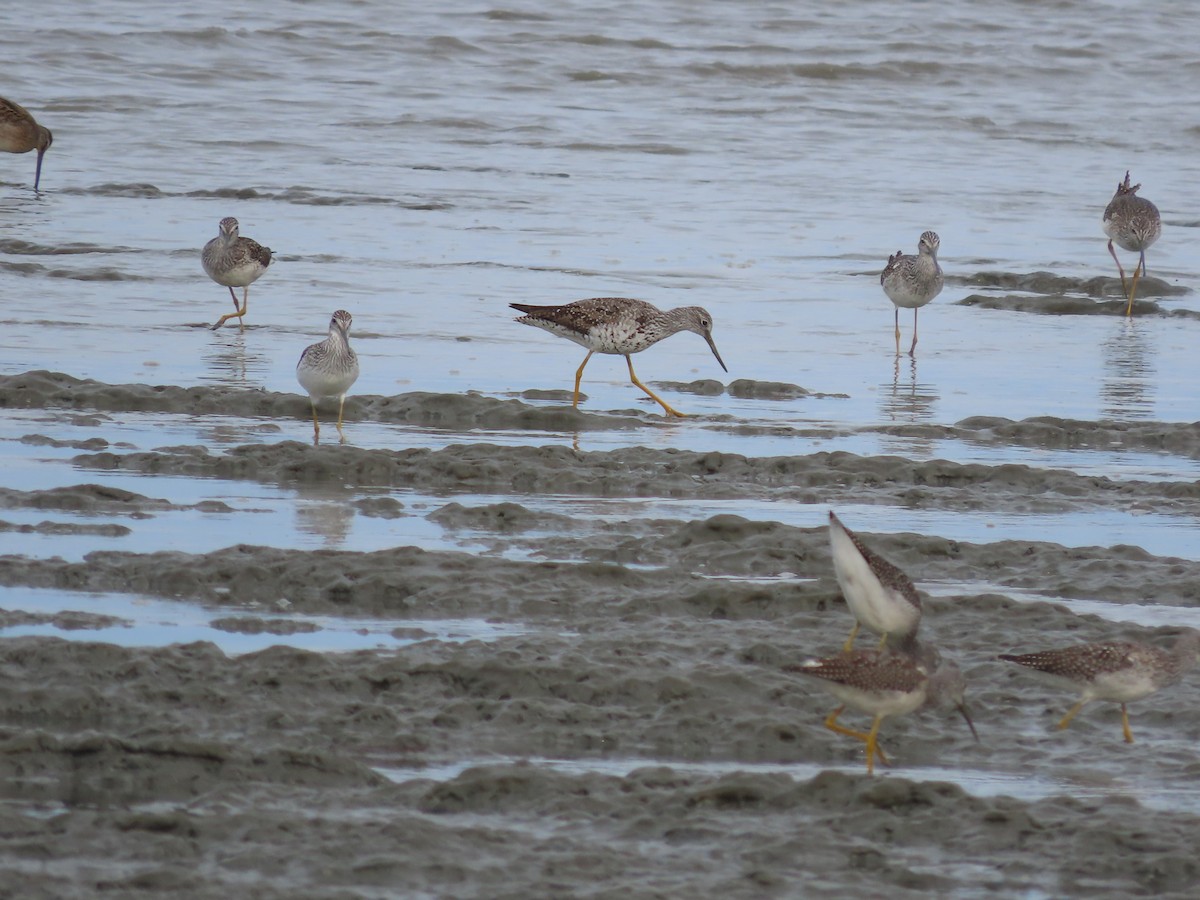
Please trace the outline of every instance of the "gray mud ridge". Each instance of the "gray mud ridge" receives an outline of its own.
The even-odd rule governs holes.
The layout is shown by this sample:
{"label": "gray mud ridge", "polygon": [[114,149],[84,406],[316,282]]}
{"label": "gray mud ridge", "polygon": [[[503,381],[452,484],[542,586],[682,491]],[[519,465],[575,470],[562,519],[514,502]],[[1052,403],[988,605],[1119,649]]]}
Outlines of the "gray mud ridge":
{"label": "gray mud ridge", "polygon": [[[1106,276],[1096,276],[1085,279],[1059,275],[1045,271],[1022,273],[986,271],[964,278],[952,278],[946,280],[968,286],[994,288],[1036,294],[1053,295],[1081,294],[1093,297],[1120,297],[1124,292],[1120,277]],[[1191,289],[1185,286],[1172,284],[1154,276],[1147,276],[1138,280],[1138,294],[1146,296],[1169,297],[1183,296],[1191,293]],[[1122,300],[1122,313],[1127,302]]]}
{"label": "gray mud ridge", "polygon": [[[1200,483],[1121,480],[1016,464],[966,464],[943,460],[914,461],[898,456],[865,457],[842,451],[783,457],[747,457],[740,454],[636,447],[586,453],[560,446],[514,447],[477,443],[395,451],[287,442],[243,445],[217,455],[200,445],[130,453],[101,452],[76,456],[72,463],[83,469],[255,481],[283,486],[332,483],[354,486],[412,487],[434,494],[479,493],[545,494],[602,497],[660,497],[686,499],[768,499],[820,504],[872,500],[915,508],[988,509],[1025,512],[1060,511],[1119,503],[1170,514],[1200,515]],[[1200,430],[1195,426],[1180,426],[1181,443],[1190,443]],[[1049,440],[1046,429],[1029,426],[1030,439]]]}
{"label": "gray mud ridge", "polygon": [[[1123,317],[1127,315],[1128,304],[1127,299],[1099,300],[1067,295],[1048,295],[1036,296],[1013,294],[1000,296],[972,294],[958,301],[956,305],[993,310],[1013,311],[1049,315],[1101,315]],[[1142,298],[1140,289],[1143,282],[1139,279],[1139,295],[1134,302],[1131,315],[1143,317],[1152,315],[1200,320],[1200,313],[1186,309],[1166,310],[1159,303]]]}
{"label": "gray mud ridge", "polygon": [[[37,371],[0,377],[0,408],[34,408],[122,412],[153,411],[194,415],[221,415],[305,419],[311,415],[307,397],[220,386],[177,387],[140,385],[111,385],[58,373]],[[390,396],[348,397],[346,410],[348,419],[400,422],[455,431],[484,427],[497,430],[541,430],[564,433],[614,429],[669,427],[656,415],[636,413],[587,412],[569,407],[532,406],[517,399],[501,400],[473,394],[414,393]],[[922,424],[863,428],[863,433],[882,433],[992,444],[1067,449],[1109,449],[1152,450],[1200,458],[1200,423],[1098,422],[1041,417],[1017,421],[991,417],[973,417],[952,425]],[[736,397],[771,400],[844,396],[812,393],[795,384],[736,380],[727,387],[715,379],[686,383],[662,383],[682,392],[717,394],[727,390]],[[749,423],[726,417],[709,427],[741,434],[771,433],[828,437],[829,430]],[[102,437],[67,443],[36,434],[23,437],[23,442],[90,451],[123,451],[129,447],[111,447]],[[571,401],[571,391],[524,392],[521,398]]]}

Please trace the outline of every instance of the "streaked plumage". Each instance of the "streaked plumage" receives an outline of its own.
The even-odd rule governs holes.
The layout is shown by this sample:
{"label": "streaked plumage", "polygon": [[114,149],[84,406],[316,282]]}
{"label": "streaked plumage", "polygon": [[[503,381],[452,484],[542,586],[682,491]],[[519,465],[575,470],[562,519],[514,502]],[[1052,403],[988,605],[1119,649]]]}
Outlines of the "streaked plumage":
{"label": "streaked plumage", "polygon": [[[867,773],[872,775],[876,756],[886,765],[888,760],[876,740],[882,721],[889,716],[907,715],[928,703],[950,702],[958,709],[978,742],[978,737],[964,700],[965,680],[955,663],[940,660],[939,653],[927,647],[917,658],[889,650],[855,651],[785,667],[785,671],[795,672],[820,679],[823,686],[843,704],[827,716],[824,724],[830,730],[866,742]],[[837,720],[846,705],[873,716],[870,732],[859,732],[838,724]]]}
{"label": "streaked plumage", "polygon": [[919,308],[927,304],[941,292],[944,284],[943,272],[937,260],[937,253],[940,247],[940,238],[934,231],[926,231],[919,237],[917,255],[906,255],[899,251],[889,256],[888,261],[880,277],[881,284],[885,293],[895,306],[895,325],[896,355],[899,356],[900,329],[898,319],[900,308],[911,308],[914,312],[914,334],[908,355],[913,356],[917,342],[917,315]]}
{"label": "streaked plumage", "polygon": [[53,137],[49,129],[37,123],[33,116],[25,108],[13,101],[0,97],[0,151],[12,153],[24,153],[37,149],[37,157],[35,175],[35,191],[39,189],[40,175],[44,153],[52,145]]}
{"label": "streaked plumage", "polygon": [[[248,303],[248,286],[255,281],[267,270],[272,258],[272,251],[250,238],[239,236],[239,224],[235,217],[226,217],[220,221],[218,236],[207,243],[202,252],[202,265],[208,276],[218,284],[228,287],[236,312],[222,316],[212,328],[217,330],[230,318],[238,318],[241,328]],[[233,287],[243,287],[243,298],[240,310]]]}
{"label": "streaked plumage", "polygon": [[1062,686],[1078,691],[1081,698],[1057,725],[1064,730],[1083,707],[1094,700],[1109,700],[1121,705],[1123,731],[1126,742],[1133,743],[1126,707],[1127,703],[1147,696],[1177,681],[1196,664],[1200,648],[1200,631],[1188,630],[1181,635],[1169,651],[1139,642],[1099,642],[1018,655],[1002,654],[999,658],[1042,673]]}
{"label": "streaked plumage", "polygon": [[357,356],[349,342],[349,333],[352,322],[352,315],[344,310],[337,310],[332,315],[327,338],[306,348],[302,353],[297,364],[296,373],[299,383],[309,394],[312,407],[314,428],[314,444],[319,443],[319,421],[317,411],[317,401],[322,398],[337,397],[339,401],[337,428],[341,442],[346,443],[342,427],[345,396],[358,378],[360,370]]}
{"label": "streaked plumage", "polygon": [[632,365],[631,356],[680,331],[690,331],[703,336],[723,370],[728,371],[719,354],[712,337],[712,316],[701,307],[684,307],[663,311],[644,301],[627,298],[594,298],[557,306],[537,306],[514,303],[510,307],[523,313],[516,321],[538,327],[586,347],[588,353],[576,373],[573,407],[578,407],[580,382],[585,367],[593,353],[622,355],[626,358],[632,383],[661,405],[667,415],[681,417],[685,415],[675,410],[638,380]]}
{"label": "streaked plumage", "polygon": [[922,614],[921,601],[912,581],[903,571],[870,549],[830,511],[829,516],[829,536],[836,577],[848,607],[855,618],[855,624],[844,646],[846,652],[851,650],[860,625],[881,636],[881,647],[891,639],[893,644],[901,644],[915,637]]}
{"label": "streaked plumage", "polygon": [[[1155,204],[1136,195],[1142,184],[1130,186],[1130,174],[1127,170],[1123,183],[1119,183],[1112,199],[1104,211],[1102,223],[1105,234],[1109,237],[1108,249],[1118,267],[1123,289],[1128,299],[1126,315],[1131,315],[1139,273],[1145,276],[1145,252],[1161,235],[1161,216]],[[1131,284],[1127,285],[1124,271],[1113,247],[1114,241],[1125,250],[1139,252],[1139,264],[1134,271]]]}

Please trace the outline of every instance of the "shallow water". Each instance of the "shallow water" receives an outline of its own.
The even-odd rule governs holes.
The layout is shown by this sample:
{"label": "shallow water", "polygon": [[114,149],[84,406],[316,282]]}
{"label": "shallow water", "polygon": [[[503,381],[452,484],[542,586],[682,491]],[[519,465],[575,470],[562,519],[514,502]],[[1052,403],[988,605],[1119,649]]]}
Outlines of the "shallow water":
{"label": "shallow water", "polygon": [[[848,524],[876,537],[915,534],[980,545],[1023,540],[1038,549],[1140,547],[1181,605],[1151,603],[1157,587],[1114,550],[1113,586],[1133,603],[1014,588],[994,570],[916,581],[933,596],[998,593],[1027,611],[1042,600],[1118,628],[1195,625],[1188,579],[1200,556],[1200,451],[1177,428],[1195,421],[1200,269],[1192,249],[1200,202],[1190,5],[1171,1],[1135,11],[1118,2],[733,5],[710,2],[527,3],[519,7],[383,7],[339,0],[259,7],[69,2],[47,23],[17,8],[0,11],[6,96],[25,104],[56,135],[33,193],[33,156],[0,155],[0,377],[43,369],[106,383],[196,386],[210,411],[48,402],[0,413],[0,488],[21,493],[0,511],[0,561],[85,561],[94,550],[201,555],[239,544],[349,554],[407,547],[552,570],[587,560],[590,539],[644,541],[723,514],[814,530],[834,504]],[[311,438],[302,403],[291,416],[226,411],[224,389],[298,393],[293,365],[338,307],[351,311],[362,374],[348,403],[347,438],[359,450],[566,446],[590,455],[630,448],[671,451],[791,458],[843,450],[881,463],[847,490],[832,482],[781,500],[750,477],[724,495],[599,485],[590,491],[375,483],[352,476],[378,458],[331,464],[321,483],[96,467],[88,457],[201,446],[216,455]],[[94,593],[22,585],[18,579],[0,590],[0,606],[45,617],[0,629],[0,639],[57,636],[146,649],[203,639],[238,657],[279,644],[319,652],[413,652],[399,625],[448,643],[530,635],[528,668],[572,642],[515,599],[521,584],[495,589],[496,622],[436,606],[443,619],[347,608],[344,615],[258,609],[320,630],[250,634],[212,626],[225,610],[135,589]],[[564,406],[583,348],[514,322],[509,302],[554,303],[612,294],[710,310],[726,375],[698,336],[682,333],[636,357],[637,374],[691,418],[668,423],[628,380],[623,359],[594,356],[585,370],[581,408],[615,423],[542,428],[461,419],[398,421],[361,412],[354,398],[480,394],[547,411]],[[1112,752],[1078,775],[1066,750],[1040,768],[1005,744],[988,765],[918,762],[907,775],[955,782],[977,797],[1074,797],[1117,806],[1130,796],[1151,811],[1200,814],[1194,793],[1175,784],[1165,763],[1143,769]],[[1127,169],[1163,215],[1134,318],[1119,315],[1120,286],[1100,225],[1101,212]],[[912,252],[923,229],[939,231],[946,289],[922,311],[915,358],[894,356],[893,311],[877,281],[889,252]],[[269,271],[250,288],[246,328],[209,329],[231,301],[201,270],[198,253],[225,215],[276,253]],[[392,778],[452,778],[474,764],[519,759],[564,772],[617,774],[674,758],[553,759],[533,752],[490,757],[463,735],[450,740],[461,756],[405,767],[384,751],[378,768]],[[925,483],[905,485],[904,459],[1073,473],[1060,494],[975,481],[951,503]],[[142,495],[129,509],[38,506],[33,493],[90,484]],[[704,580],[710,584],[812,585],[829,573],[794,565],[779,551],[773,571]],[[491,521],[437,516],[451,502],[472,510],[517,503],[536,525],[506,534]],[[698,764],[710,776],[743,769],[808,778],[840,761],[765,766],[752,758]],[[969,425],[975,417],[1043,418],[1060,432],[1052,440]],[[692,627],[687,616],[645,602],[646,640]],[[1152,746],[1172,759],[1195,760],[1189,744],[1156,720]],[[790,646],[774,621],[728,640]],[[671,647],[669,669],[704,674],[694,646]],[[78,629],[54,617],[69,610],[125,622]],[[1014,638],[1042,641],[1047,621],[1016,617]],[[456,723],[480,698],[472,695],[431,721]],[[1001,711],[1013,708],[1010,688],[978,687]],[[661,574],[670,567],[627,562],[621,574]],[[763,387],[772,381],[810,391],[792,399]],[[987,883],[969,872],[942,892]],[[552,522],[581,523],[573,544]],[[452,663],[447,681],[476,684]],[[906,349],[914,316],[898,317]],[[337,439],[325,407],[324,442]],[[760,396],[735,396],[738,378]]]}

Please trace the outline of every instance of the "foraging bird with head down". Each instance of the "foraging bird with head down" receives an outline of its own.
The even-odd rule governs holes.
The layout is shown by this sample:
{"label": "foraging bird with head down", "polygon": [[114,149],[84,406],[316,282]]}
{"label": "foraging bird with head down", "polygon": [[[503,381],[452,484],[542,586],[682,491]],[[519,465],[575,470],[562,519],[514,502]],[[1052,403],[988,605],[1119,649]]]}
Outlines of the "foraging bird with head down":
{"label": "foraging bird with head down", "polygon": [[53,136],[49,129],[39,124],[25,108],[13,101],[0,97],[0,151],[21,154],[37,149],[37,156],[35,174],[35,191],[39,190],[41,169],[44,153],[52,146]]}
{"label": "foraging bird with head down", "polygon": [[628,298],[593,298],[556,306],[539,306],[511,303],[512,308],[523,313],[516,321],[541,328],[585,347],[588,352],[576,373],[572,406],[578,408],[581,381],[584,369],[593,354],[598,353],[624,356],[627,361],[631,382],[662,406],[667,416],[684,417],[642,383],[634,372],[631,356],[676,333],[689,330],[704,338],[723,370],[728,371],[712,339],[713,318],[702,307],[683,307],[662,311],[646,301]]}

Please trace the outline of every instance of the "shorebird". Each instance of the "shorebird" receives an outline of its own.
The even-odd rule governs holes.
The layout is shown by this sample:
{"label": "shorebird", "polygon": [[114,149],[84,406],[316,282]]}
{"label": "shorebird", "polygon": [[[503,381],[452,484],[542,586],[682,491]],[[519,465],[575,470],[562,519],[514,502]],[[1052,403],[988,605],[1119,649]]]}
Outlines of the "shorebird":
{"label": "shorebird", "polygon": [[1097,699],[1120,703],[1124,738],[1127,743],[1133,742],[1125,704],[1145,697],[1177,681],[1196,664],[1200,648],[1200,631],[1189,630],[1181,635],[1169,651],[1139,642],[1099,642],[1018,655],[1001,654],[998,658],[1043,673],[1062,686],[1078,691],[1081,697],[1057,725],[1058,729],[1065,729],[1085,705]]}
{"label": "shorebird", "polygon": [[[255,281],[265,272],[271,261],[272,254],[270,249],[249,238],[239,236],[239,224],[235,217],[227,217],[220,220],[218,236],[207,243],[202,252],[202,265],[208,276],[218,284],[228,287],[236,312],[222,316],[211,329],[217,330],[230,318],[238,318],[240,328],[245,329],[242,320],[247,311],[248,299],[248,286]],[[233,287],[242,287],[243,298],[240,310]]]}
{"label": "shorebird", "polygon": [[0,150],[11,153],[25,153],[36,148],[37,154],[35,177],[35,191],[39,189],[41,167],[44,154],[52,144],[53,138],[49,129],[37,123],[33,116],[25,108],[13,101],[0,98]]}
{"label": "shorebird", "polygon": [[337,310],[332,315],[327,339],[309,346],[302,352],[297,365],[296,375],[300,384],[309,394],[312,407],[314,427],[314,446],[319,442],[319,422],[316,404],[320,398],[337,397],[339,401],[337,428],[341,442],[346,443],[342,427],[345,396],[359,376],[359,365],[357,357],[349,342],[349,333],[352,322],[352,315],[344,310]]}
{"label": "shorebird", "polygon": [[829,516],[829,536],[836,577],[847,604],[856,621],[842,651],[851,652],[860,626],[865,626],[874,633],[881,635],[880,649],[891,639],[895,649],[905,650],[905,645],[914,640],[922,615],[921,601],[911,579],[900,569],[871,550],[830,511]]}
{"label": "shorebird", "polygon": [[583,370],[594,353],[623,355],[627,360],[631,382],[662,406],[668,416],[684,417],[642,383],[635,374],[631,356],[680,331],[692,331],[705,339],[721,367],[728,372],[712,338],[712,316],[701,307],[684,307],[663,311],[644,301],[627,298],[593,298],[556,306],[537,306],[512,303],[511,308],[523,313],[516,321],[538,327],[585,347],[588,351],[576,374],[572,406],[577,409]]}
{"label": "shorebird", "polygon": [[[1145,252],[1161,235],[1161,220],[1159,211],[1153,202],[1136,195],[1142,184],[1130,186],[1130,175],[1127,170],[1123,183],[1119,183],[1115,193],[1104,212],[1102,221],[1104,233],[1109,237],[1108,250],[1117,264],[1123,288],[1128,300],[1126,315],[1131,315],[1139,272],[1145,276]],[[1113,247],[1114,240],[1122,249],[1140,252],[1139,265],[1135,267],[1131,285],[1127,285],[1124,271]]]}
{"label": "shorebird", "polygon": [[937,260],[940,238],[934,231],[926,231],[919,238],[917,255],[906,255],[899,251],[889,256],[888,261],[880,277],[883,290],[895,306],[895,326],[896,356],[900,355],[900,330],[898,318],[900,308],[911,308],[914,312],[914,334],[908,355],[913,356],[917,342],[917,315],[919,308],[927,304],[941,292],[944,282],[943,272]]}
{"label": "shorebird", "polygon": [[[926,704],[948,701],[956,707],[967,723],[977,743],[979,739],[964,700],[965,680],[955,663],[940,660],[936,650],[929,648],[917,658],[887,650],[856,651],[785,667],[785,671],[795,672],[821,679],[823,686],[843,704],[829,714],[824,723],[829,730],[863,741],[866,745],[867,774],[873,774],[875,758],[885,765],[891,765],[876,739],[884,718],[911,713]],[[857,731],[838,724],[837,719],[847,705],[874,716],[870,732]]]}

